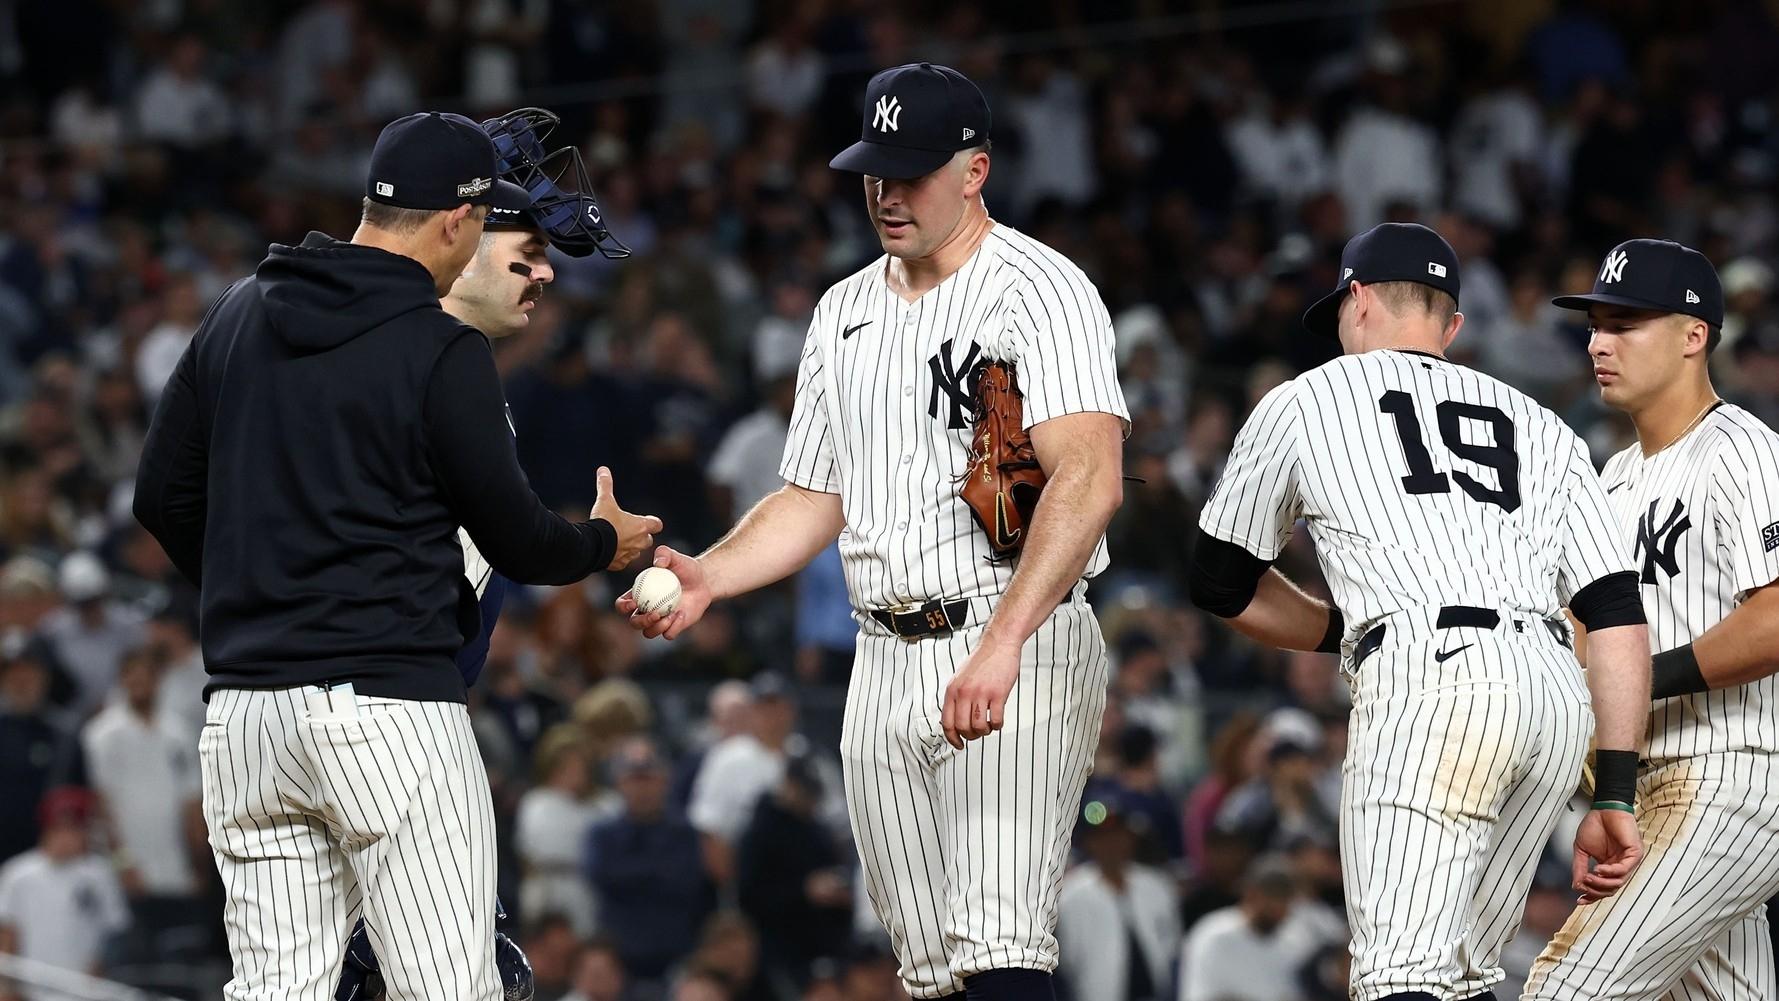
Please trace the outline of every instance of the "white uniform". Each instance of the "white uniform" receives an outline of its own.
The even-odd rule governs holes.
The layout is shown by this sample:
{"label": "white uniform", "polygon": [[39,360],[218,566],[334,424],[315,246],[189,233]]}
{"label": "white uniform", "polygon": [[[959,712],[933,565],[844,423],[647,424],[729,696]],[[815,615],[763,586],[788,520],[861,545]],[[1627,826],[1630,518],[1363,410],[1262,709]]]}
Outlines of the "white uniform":
{"label": "white uniform", "polygon": [[1359,1001],[1421,991],[1447,1001],[1478,996],[1503,977],[1496,957],[1516,930],[1539,851],[1573,788],[1593,728],[1589,697],[1559,612],[1572,595],[1598,579],[1630,568],[1611,528],[1610,509],[1582,442],[1555,415],[1499,381],[1428,354],[1383,350],[1338,359],[1272,390],[1245,424],[1201,521],[1203,531],[1269,561],[1277,558],[1298,517],[1305,518],[1333,598],[1348,623],[1342,662],[1355,702],[1343,775],[1341,849],[1352,941],[1351,997]]}
{"label": "white uniform", "polygon": [[[1606,901],[1578,909],[1541,955],[1527,983],[1526,998],[1675,999],[1774,999],[1775,967],[1764,902],[1779,892],[1779,818],[1772,799],[1779,785],[1779,677],[1769,676],[1745,685],[1659,701],[1654,705],[1638,794],[1638,816],[1647,854],[1627,885]],[[1649,458],[1635,444],[1610,460],[1602,476],[1624,534],[1624,544],[1640,570],[1653,650],[1663,651],[1691,642],[1729,614],[1751,591],[1779,579],[1779,437],[1744,409],[1728,404],[1718,406],[1681,439]]]}
{"label": "white uniform", "polygon": [[[996,968],[1055,969],[1056,890],[1100,724],[1109,667],[1103,640],[1080,583],[1026,644],[1002,731],[955,751],[943,739],[939,718],[945,686],[973,648],[1014,567],[989,563],[990,548],[958,494],[955,479],[965,467],[973,377],[988,358],[1017,362],[1027,425],[1088,410],[1129,417],[1117,380],[1110,318],[1091,283],[1061,255],[1005,226],[996,226],[964,267],[910,304],[885,284],[885,257],[828,290],[815,310],[803,354],[782,475],[797,486],[841,495],[847,525],[839,540],[849,592],[861,629],[841,739],[845,790],[870,899],[890,934],[908,990],[919,999],[962,991],[962,977]],[[967,624],[946,636],[900,640],[862,611],[940,599],[971,599]],[[1091,577],[1107,563],[1102,539],[1085,572]]]}

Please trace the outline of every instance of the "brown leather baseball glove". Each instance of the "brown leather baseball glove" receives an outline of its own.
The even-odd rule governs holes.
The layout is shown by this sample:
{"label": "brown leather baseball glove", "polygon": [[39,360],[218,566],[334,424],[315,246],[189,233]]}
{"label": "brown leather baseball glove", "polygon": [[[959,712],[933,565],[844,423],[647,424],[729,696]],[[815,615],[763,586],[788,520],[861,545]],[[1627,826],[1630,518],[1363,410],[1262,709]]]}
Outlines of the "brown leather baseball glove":
{"label": "brown leather baseball glove", "polygon": [[1025,533],[1047,479],[1023,424],[1023,401],[1017,383],[1016,365],[1011,362],[992,362],[983,367],[974,392],[973,432],[970,445],[968,465],[961,477],[960,497],[968,504],[977,523],[987,535],[995,561],[1015,556],[1024,542]]}

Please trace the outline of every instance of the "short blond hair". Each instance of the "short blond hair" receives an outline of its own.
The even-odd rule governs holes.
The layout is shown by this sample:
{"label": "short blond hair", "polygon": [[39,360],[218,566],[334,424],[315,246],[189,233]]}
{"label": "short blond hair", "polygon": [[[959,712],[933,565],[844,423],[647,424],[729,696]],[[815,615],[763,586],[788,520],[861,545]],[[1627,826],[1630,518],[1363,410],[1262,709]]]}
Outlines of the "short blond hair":
{"label": "short blond hair", "polygon": [[1430,314],[1437,320],[1442,329],[1450,323],[1457,311],[1457,303],[1454,297],[1444,291],[1419,282],[1407,281],[1392,281],[1373,284],[1369,286],[1387,308],[1397,316],[1408,316],[1417,311]]}

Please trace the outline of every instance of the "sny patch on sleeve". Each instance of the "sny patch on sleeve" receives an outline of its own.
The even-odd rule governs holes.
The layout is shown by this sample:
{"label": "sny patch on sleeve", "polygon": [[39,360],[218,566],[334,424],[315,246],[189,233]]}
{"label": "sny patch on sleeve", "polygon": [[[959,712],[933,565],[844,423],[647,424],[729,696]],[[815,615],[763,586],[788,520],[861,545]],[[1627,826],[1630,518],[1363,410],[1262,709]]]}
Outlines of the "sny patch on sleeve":
{"label": "sny patch on sleeve", "polygon": [[1770,552],[1779,547],[1779,522],[1775,522],[1766,526],[1762,530],[1762,535],[1764,551]]}

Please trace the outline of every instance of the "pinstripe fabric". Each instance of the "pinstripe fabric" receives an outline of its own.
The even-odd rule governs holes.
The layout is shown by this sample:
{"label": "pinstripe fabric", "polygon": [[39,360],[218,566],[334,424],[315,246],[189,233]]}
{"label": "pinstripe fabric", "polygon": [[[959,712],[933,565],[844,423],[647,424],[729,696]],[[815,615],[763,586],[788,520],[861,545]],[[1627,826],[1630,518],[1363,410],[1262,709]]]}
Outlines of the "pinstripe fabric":
{"label": "pinstripe fabric", "polygon": [[[1577,910],[1539,958],[1527,983],[1527,998],[1771,999],[1779,996],[1764,902],[1779,892],[1779,822],[1770,799],[1779,777],[1779,679],[1770,676],[1746,685],[1660,701],[1652,711],[1646,761],[1651,764],[1640,778],[1638,820],[1647,845],[1646,859],[1627,885],[1610,899]],[[1692,641],[1734,610],[1750,591],[1779,578],[1779,509],[1779,437],[1738,406],[1718,406],[1684,437],[1649,458],[1635,445],[1609,460],[1602,475],[1623,533],[1623,545],[1641,564],[1652,649],[1665,650]]]}
{"label": "pinstripe fabric", "polygon": [[[1300,517],[1306,521],[1334,600],[1355,638],[1367,623],[1403,609],[1450,604],[1516,608],[1549,617],[1575,592],[1598,578],[1629,568],[1598,479],[1579,438],[1548,409],[1491,377],[1429,355],[1380,349],[1335,360],[1277,387],[1262,400],[1239,433],[1224,472],[1200,518],[1202,530],[1268,560],[1276,558]],[[1500,471],[1472,457],[1511,446],[1514,503],[1484,500],[1510,487]],[[1440,486],[1430,491],[1403,483],[1415,473],[1404,445],[1416,441]],[[1415,425],[1384,410],[1387,394],[1399,394]],[[1492,409],[1505,419],[1506,440],[1479,415]]]}
{"label": "pinstripe fabric", "polygon": [[[1353,934],[1350,982],[1354,1001],[1370,1001],[1400,992],[1424,992],[1446,999],[1470,998],[1500,981],[1499,954],[1517,930],[1537,859],[1573,787],[1594,727],[1587,692],[1571,653],[1535,618],[1521,615],[1492,630],[1461,628],[1438,630],[1406,614],[1386,620],[1389,639],[1352,677],[1354,703],[1343,775],[1341,842],[1344,884]],[[1471,647],[1439,664],[1433,655],[1469,643]]]}
{"label": "pinstripe fabric", "polygon": [[[959,415],[954,394],[968,395],[972,368],[993,357],[1018,363],[1027,426],[1069,413],[1095,411],[1130,418],[1118,383],[1110,317],[1088,278],[1062,256],[1007,226],[996,225],[966,265],[912,303],[905,302],[884,283],[885,257],[832,287],[816,306],[805,344],[781,474],[787,481],[812,490],[841,494],[846,523],[839,545],[854,607],[873,608],[931,599],[993,596],[1006,590],[1013,565],[989,563],[990,547],[957,492],[955,479],[967,466],[968,407]],[[1102,539],[1084,573],[1091,578],[1107,565]]]}
{"label": "pinstripe fabric", "polygon": [[1098,740],[1109,669],[1104,643],[1082,585],[1026,643],[1003,730],[956,751],[945,742],[938,719],[944,688],[980,637],[980,627],[945,636],[904,642],[869,623],[861,632],[846,708],[841,746],[848,808],[870,900],[889,933],[908,990],[919,999],[963,991],[963,976],[1005,967],[1056,969],[1057,891],[1079,802]]}
{"label": "pinstripe fabric", "polygon": [[500,995],[492,954],[495,844],[490,793],[466,709],[460,704],[358,697],[362,715],[351,719],[313,717],[307,711],[303,688],[274,690],[224,690],[212,695],[200,741],[204,809],[213,852],[227,891],[225,921],[235,968],[224,995],[231,1001],[329,1001],[337,980],[351,923],[362,908],[392,1001],[456,999],[491,1001]]}

